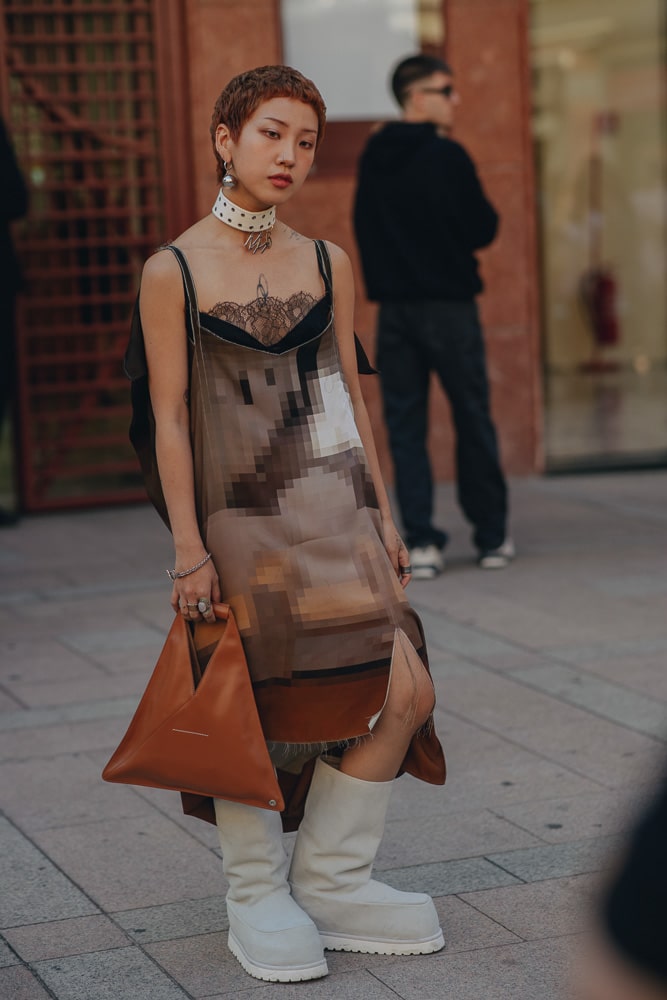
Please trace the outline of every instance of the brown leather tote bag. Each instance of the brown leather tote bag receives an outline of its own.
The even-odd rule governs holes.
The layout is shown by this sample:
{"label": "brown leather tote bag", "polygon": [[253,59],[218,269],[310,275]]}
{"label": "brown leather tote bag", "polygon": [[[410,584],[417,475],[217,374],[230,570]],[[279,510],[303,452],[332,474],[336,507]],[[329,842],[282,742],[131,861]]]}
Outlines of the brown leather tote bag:
{"label": "brown leather tote bag", "polygon": [[182,614],[177,613],[149,682],[125,735],[101,775],[107,781],[177,790],[182,792],[231,800],[277,811],[284,810],[284,802],[262,731],[242,644],[232,610],[226,604],[214,604],[215,623],[196,622],[193,635]]}

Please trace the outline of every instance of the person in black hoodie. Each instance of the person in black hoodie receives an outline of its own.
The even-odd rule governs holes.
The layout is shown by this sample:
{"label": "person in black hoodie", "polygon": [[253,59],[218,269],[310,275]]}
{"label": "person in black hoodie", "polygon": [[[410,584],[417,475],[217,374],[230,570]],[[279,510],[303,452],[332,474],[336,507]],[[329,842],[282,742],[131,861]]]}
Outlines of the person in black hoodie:
{"label": "person in black hoodie", "polygon": [[484,193],[469,153],[449,136],[458,99],[450,67],[443,60],[420,54],[401,61],[392,74],[391,87],[402,110],[402,119],[385,124],[371,135],[360,160],[354,212],[355,227],[368,298],[379,303],[377,364],[380,370],[386,422],[395,469],[396,491],[415,578],[430,579],[442,572],[447,533],[433,525],[433,480],[426,444],[429,382],[431,370],[437,374],[450,402],[455,429],[458,501],[472,528],[481,568],[504,568],[514,556],[514,544],[507,534],[507,487],[501,467],[495,429],[491,419],[483,337],[475,299],[483,287],[474,251],[490,244],[497,234],[498,215]]}
{"label": "person in black hoodie", "polygon": [[[14,394],[16,375],[16,355],[14,322],[15,316],[15,299],[20,286],[20,273],[18,260],[12,243],[10,223],[26,214],[28,207],[28,193],[3,121],[0,116],[0,272],[2,276],[0,300],[0,434]],[[0,527],[16,523],[17,514],[0,508]]]}

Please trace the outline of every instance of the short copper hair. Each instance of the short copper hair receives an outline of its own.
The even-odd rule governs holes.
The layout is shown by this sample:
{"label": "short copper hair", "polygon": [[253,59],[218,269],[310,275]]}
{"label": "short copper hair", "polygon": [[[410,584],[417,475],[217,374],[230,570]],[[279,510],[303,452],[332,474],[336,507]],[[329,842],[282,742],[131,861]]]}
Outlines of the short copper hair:
{"label": "short copper hair", "polygon": [[318,121],[317,147],[323,138],[326,119],[326,107],[319,91],[313,82],[291,67],[283,65],[270,65],[249,70],[234,77],[226,86],[216,101],[211,122],[210,130],[217,167],[217,177],[219,184],[224,174],[223,162],[215,146],[215,136],[218,125],[225,123],[229,128],[232,139],[236,140],[245,124],[262,102],[277,97],[293,98],[311,106],[316,114]]}

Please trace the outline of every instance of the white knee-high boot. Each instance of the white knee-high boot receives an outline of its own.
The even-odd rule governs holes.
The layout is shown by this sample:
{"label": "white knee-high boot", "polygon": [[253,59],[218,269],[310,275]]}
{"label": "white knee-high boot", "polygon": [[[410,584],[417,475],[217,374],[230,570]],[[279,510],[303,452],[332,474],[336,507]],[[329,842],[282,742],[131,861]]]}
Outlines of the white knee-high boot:
{"label": "white knee-high boot", "polygon": [[258,979],[277,982],[293,982],[318,978],[327,974],[328,970],[319,933],[311,918],[301,909],[292,897],[287,879],[288,861],[283,845],[281,815],[266,810],[216,798],[215,811],[223,857],[223,870],[229,882],[227,901],[229,924],[228,942],[230,950],[247,972]]}
{"label": "white knee-high boot", "polygon": [[318,759],[316,765],[303,819],[297,837],[290,873],[293,897],[317,924],[325,949],[384,954],[424,954],[440,950],[445,944],[434,905],[429,896],[419,893],[402,892],[369,878],[382,835],[393,782],[367,782],[342,773]]}

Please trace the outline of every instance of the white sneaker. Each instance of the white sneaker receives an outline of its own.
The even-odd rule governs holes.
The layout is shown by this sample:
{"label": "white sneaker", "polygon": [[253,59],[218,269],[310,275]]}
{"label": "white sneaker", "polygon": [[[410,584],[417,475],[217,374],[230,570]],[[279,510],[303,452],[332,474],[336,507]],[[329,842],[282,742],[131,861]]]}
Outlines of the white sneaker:
{"label": "white sneaker", "polygon": [[497,569],[506,568],[516,556],[516,551],[514,543],[512,539],[508,537],[498,548],[492,550],[480,551],[478,559],[478,567],[485,569]]}
{"label": "white sneaker", "polygon": [[422,547],[416,547],[410,550],[410,560],[412,568],[412,575],[413,579],[433,579],[443,572],[444,568],[444,558],[441,550],[435,544]]}

